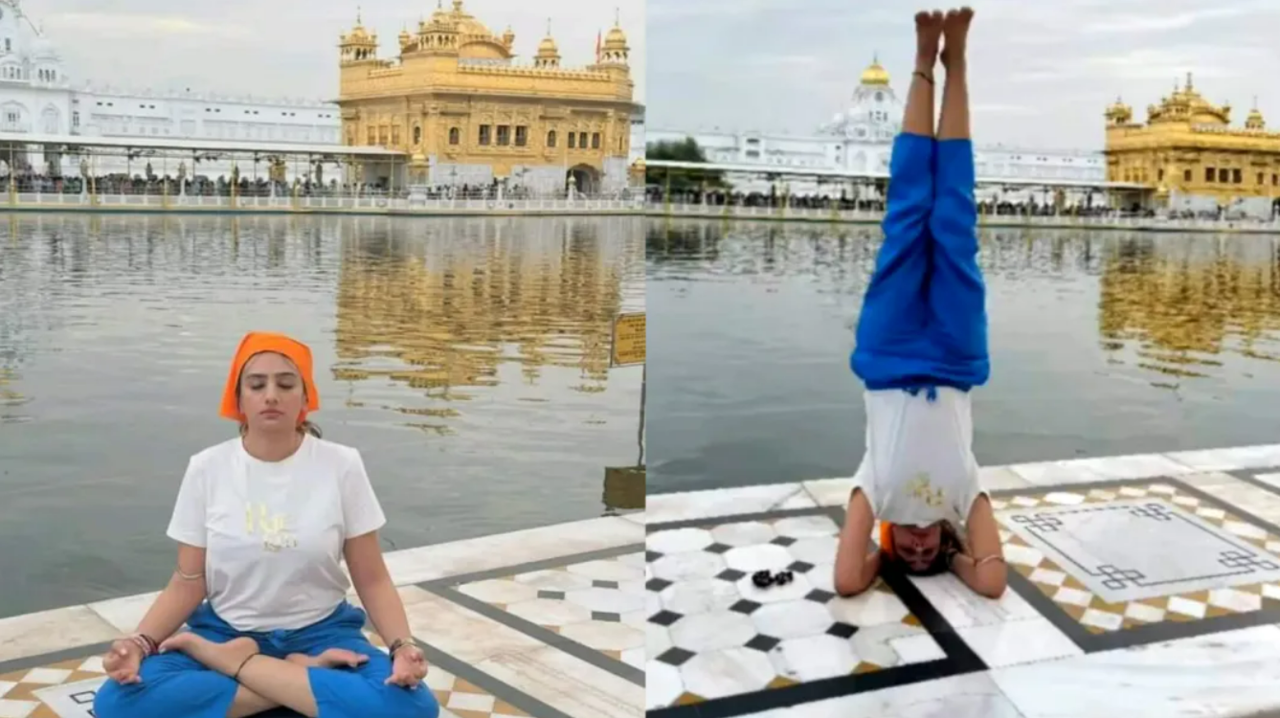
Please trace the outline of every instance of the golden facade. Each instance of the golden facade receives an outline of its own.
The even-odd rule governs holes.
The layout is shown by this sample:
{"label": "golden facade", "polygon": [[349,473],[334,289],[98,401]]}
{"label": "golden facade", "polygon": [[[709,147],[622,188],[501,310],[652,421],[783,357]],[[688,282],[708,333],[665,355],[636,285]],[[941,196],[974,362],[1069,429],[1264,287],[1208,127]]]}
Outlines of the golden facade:
{"label": "golden facade", "polygon": [[1215,198],[1222,206],[1242,198],[1259,197],[1280,197],[1280,132],[1268,131],[1261,113],[1256,108],[1251,111],[1242,127],[1231,127],[1230,104],[1214,105],[1196,91],[1189,73],[1184,87],[1161,99],[1160,105],[1148,105],[1146,123],[1133,121],[1132,109],[1119,100],[1105,111],[1107,175],[1108,181],[1138,183],[1154,194],[1157,201],[1166,200],[1171,192]]}
{"label": "golden facade", "polygon": [[616,23],[596,49],[596,62],[583,68],[563,68],[558,47],[549,29],[530,65],[514,63],[514,33],[509,29],[497,36],[464,9],[462,0],[453,0],[451,11],[440,7],[412,33],[407,30],[398,35],[396,59],[378,59],[378,38],[360,23],[340,38],[340,98],[343,140],[346,145],[374,145],[403,151],[410,159],[409,182],[442,185],[487,185],[495,179],[534,189],[562,189],[571,182],[580,192],[621,189],[627,184],[631,118],[635,110],[626,35]]}
{"label": "golden facade", "polygon": [[1243,363],[1238,360],[1280,362],[1274,339],[1280,332],[1280,272],[1273,258],[1280,247],[1275,241],[1215,243],[1198,237],[1162,237],[1160,242],[1146,237],[1129,237],[1101,247],[1099,325],[1102,345],[1115,363],[1126,363],[1159,375],[1152,384],[1175,389],[1187,380],[1206,378],[1229,383],[1234,378],[1268,372],[1262,365]]}
{"label": "golden facade", "polygon": [[479,223],[469,219],[446,220],[428,235],[452,242],[404,242],[402,234],[379,220],[363,219],[350,223],[344,237],[337,298],[335,378],[351,383],[375,378],[420,390],[427,399],[445,403],[429,409],[398,408],[402,413],[417,417],[412,425],[425,431],[444,431],[449,421],[477,392],[500,385],[500,367],[518,364],[524,381],[536,385],[549,368],[569,369],[579,378],[572,390],[593,395],[605,391],[609,377],[613,321],[623,308],[624,285],[642,276],[644,246],[638,241],[612,242],[608,236],[636,236],[635,231],[613,232],[614,227],[629,227],[627,219],[621,223],[559,219],[533,225],[504,218]]}

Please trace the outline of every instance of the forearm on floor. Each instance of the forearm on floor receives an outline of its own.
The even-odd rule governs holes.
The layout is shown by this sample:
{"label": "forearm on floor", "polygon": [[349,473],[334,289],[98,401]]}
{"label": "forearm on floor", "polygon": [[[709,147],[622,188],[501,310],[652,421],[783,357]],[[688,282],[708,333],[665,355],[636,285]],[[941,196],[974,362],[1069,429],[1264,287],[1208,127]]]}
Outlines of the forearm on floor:
{"label": "forearm on floor", "polygon": [[137,632],[146,635],[158,643],[162,642],[176,632],[189,618],[194,611],[205,599],[208,593],[204,577],[192,580],[184,579],[175,574],[158,596],[145,616],[139,624]]}
{"label": "forearm on floor", "polygon": [[859,565],[846,566],[838,573],[835,587],[838,594],[846,596],[856,595],[862,593],[875,581],[879,574],[881,557],[878,548],[873,547],[864,557]]}
{"label": "forearm on floor", "polygon": [[1007,567],[1003,559],[997,556],[988,558],[984,557],[974,557],[964,553],[957,553],[951,559],[951,569],[963,583],[980,594],[990,597],[997,597],[1003,593],[1007,584]]}

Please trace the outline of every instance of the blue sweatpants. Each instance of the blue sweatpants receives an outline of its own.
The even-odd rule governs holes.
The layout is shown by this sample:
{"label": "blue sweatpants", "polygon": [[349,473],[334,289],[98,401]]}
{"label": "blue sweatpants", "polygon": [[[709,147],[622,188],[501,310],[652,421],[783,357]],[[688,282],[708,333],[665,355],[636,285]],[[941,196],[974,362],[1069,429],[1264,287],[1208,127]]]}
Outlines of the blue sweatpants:
{"label": "blue sweatpants", "polygon": [[945,385],[965,392],[986,382],[990,376],[984,282],[977,261],[975,178],[972,141],[965,139],[942,140],[905,133],[896,136],[892,152],[886,214],[883,224],[884,240],[865,296],[856,332],[856,346],[851,358],[851,368],[869,390],[902,389],[913,392]]}
{"label": "blue sweatpants", "polygon": [[[392,674],[390,657],[371,644],[362,632],[366,616],[363,610],[345,602],[324,620],[298,630],[241,633],[222,620],[205,601],[186,622],[194,633],[218,644],[244,635],[256,640],[263,655],[282,659],[294,652],[314,656],[330,648],[346,649],[368,656],[369,660],[356,669],[308,668],[310,686],[318,706],[320,718],[437,718],[440,708],[433,694],[424,684],[415,690],[383,683]],[[142,661],[139,684],[122,685],[109,678],[97,693],[93,709],[97,718],[225,718],[238,687],[236,680],[209,669],[183,653],[157,654]],[[291,716],[298,715],[286,709],[258,715],[264,716]]]}

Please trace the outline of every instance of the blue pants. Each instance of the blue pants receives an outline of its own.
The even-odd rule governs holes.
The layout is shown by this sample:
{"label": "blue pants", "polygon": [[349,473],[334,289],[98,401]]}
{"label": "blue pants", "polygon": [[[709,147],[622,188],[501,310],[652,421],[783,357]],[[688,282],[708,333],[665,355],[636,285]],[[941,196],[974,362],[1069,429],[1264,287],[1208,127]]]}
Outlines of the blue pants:
{"label": "blue pants", "polygon": [[[391,673],[391,660],[363,636],[366,612],[345,602],[330,616],[310,626],[290,631],[240,633],[220,618],[205,601],[186,622],[194,633],[218,644],[245,635],[257,641],[263,655],[279,658],[295,653],[314,656],[330,648],[342,648],[368,656],[369,660],[356,669],[308,668],[309,682],[322,718],[437,718],[440,708],[434,696],[424,684],[415,690],[383,684]],[[98,718],[225,718],[239,686],[234,679],[209,669],[182,653],[168,653],[151,656],[141,663],[141,684],[122,685],[109,678],[96,695],[93,711]],[[287,709],[259,715],[298,715]]]}
{"label": "blue pants", "polygon": [[913,392],[945,385],[965,392],[986,382],[990,376],[984,282],[977,262],[976,207],[974,196],[975,174],[971,140],[942,140],[904,133],[896,136],[892,152],[886,214],[883,224],[884,239],[864,300],[856,332],[856,346],[851,358],[851,368],[869,390],[904,389]]}

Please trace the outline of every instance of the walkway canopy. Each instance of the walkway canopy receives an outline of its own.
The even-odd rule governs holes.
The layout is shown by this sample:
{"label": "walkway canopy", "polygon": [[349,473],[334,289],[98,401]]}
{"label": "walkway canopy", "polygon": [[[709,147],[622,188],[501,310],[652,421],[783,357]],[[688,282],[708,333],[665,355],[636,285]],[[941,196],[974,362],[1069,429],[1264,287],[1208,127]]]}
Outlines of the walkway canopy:
{"label": "walkway canopy", "polygon": [[54,173],[77,175],[81,173],[81,161],[88,161],[94,174],[123,172],[135,162],[148,162],[160,174],[175,174],[180,163],[188,165],[187,172],[198,173],[204,168],[217,169],[210,174],[226,174],[234,165],[246,174],[257,163],[275,164],[296,170],[287,173],[294,176],[306,175],[305,168],[324,165],[342,167],[345,171],[344,181],[376,183],[380,181],[395,186],[403,186],[407,157],[403,152],[372,146],[178,138],[147,136],[129,137],[0,132],[0,162],[20,167],[25,165],[37,174]]}
{"label": "walkway canopy", "polygon": [[[663,168],[731,174],[754,175],[773,178],[791,177],[827,180],[886,180],[890,177],[886,171],[856,172],[840,169],[785,166],[774,166],[740,163],[722,163],[648,159],[644,162],[647,168]],[[1050,177],[1034,178],[1003,178],[978,176],[976,181],[981,185],[1078,188],[1144,190],[1147,186],[1135,183],[1063,179]]]}

